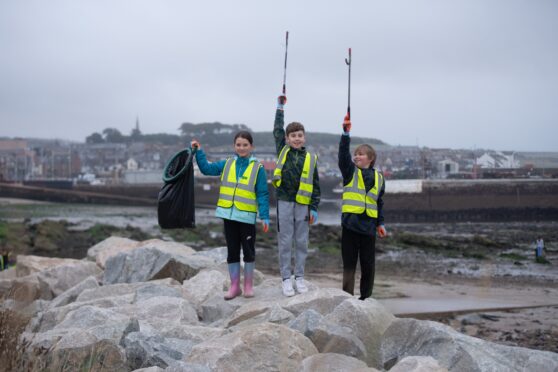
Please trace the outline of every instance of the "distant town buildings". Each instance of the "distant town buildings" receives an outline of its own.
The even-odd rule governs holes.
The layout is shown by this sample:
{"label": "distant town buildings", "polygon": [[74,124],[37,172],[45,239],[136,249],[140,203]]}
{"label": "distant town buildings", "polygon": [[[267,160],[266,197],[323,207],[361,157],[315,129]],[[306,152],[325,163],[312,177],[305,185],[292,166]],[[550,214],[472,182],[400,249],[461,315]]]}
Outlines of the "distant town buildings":
{"label": "distant town buildings", "polygon": [[496,168],[502,168],[515,169],[520,167],[520,163],[515,157],[514,151],[508,154],[501,152],[494,151],[494,152],[482,154],[479,158],[476,159],[476,163],[482,168],[489,168],[487,169]]}
{"label": "distant town buildings", "polygon": [[[74,180],[90,183],[119,184],[160,183],[164,166],[169,159],[188,144],[190,139],[202,135],[195,124],[185,123],[181,126],[182,136],[162,134],[156,139],[144,140],[148,135],[142,135],[137,118],[136,122],[130,136],[123,136],[117,130],[109,128],[103,131],[104,137],[99,133],[92,134],[85,143],[56,140],[0,138],[0,182],[22,182],[32,180]],[[375,167],[383,172],[387,179],[464,178],[526,177],[558,177],[558,152],[507,152],[484,150],[472,150],[436,149],[414,146],[391,146],[384,144],[376,144],[377,159]],[[233,150],[229,140],[231,134],[241,129],[248,130],[244,125],[229,125],[218,123],[208,123],[198,126],[207,137],[203,145],[211,162],[233,155]],[[308,148],[319,155],[319,172],[321,177],[335,179],[341,177],[338,165],[338,138],[314,144],[310,140]],[[275,166],[276,150],[271,140],[260,146],[261,139],[254,155],[261,161],[270,178]],[[107,138],[126,139],[126,141],[107,141]],[[196,175],[200,175],[196,168]]]}

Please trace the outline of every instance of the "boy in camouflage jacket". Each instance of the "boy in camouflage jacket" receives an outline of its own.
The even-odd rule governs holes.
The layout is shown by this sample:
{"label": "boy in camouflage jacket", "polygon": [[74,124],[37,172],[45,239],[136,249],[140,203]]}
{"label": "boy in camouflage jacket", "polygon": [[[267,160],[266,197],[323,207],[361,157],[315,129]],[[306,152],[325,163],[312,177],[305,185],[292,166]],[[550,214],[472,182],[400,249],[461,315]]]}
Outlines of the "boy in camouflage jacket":
{"label": "boy in camouflage jacket", "polygon": [[[276,187],[278,243],[280,271],[283,280],[282,287],[284,296],[293,296],[296,292],[303,293],[308,290],[304,281],[304,269],[308,246],[309,224],[317,224],[318,216],[318,205],[320,201],[320,195],[319,178],[317,168],[317,156],[308,152],[304,146],[305,142],[305,131],[303,125],[297,122],[292,122],[284,130],[284,108],[287,98],[283,95],[278,98],[278,106],[276,112],[273,132],[278,156],[277,164],[272,183]],[[293,244],[295,249],[294,288],[291,279],[292,272],[291,263],[292,251]]]}

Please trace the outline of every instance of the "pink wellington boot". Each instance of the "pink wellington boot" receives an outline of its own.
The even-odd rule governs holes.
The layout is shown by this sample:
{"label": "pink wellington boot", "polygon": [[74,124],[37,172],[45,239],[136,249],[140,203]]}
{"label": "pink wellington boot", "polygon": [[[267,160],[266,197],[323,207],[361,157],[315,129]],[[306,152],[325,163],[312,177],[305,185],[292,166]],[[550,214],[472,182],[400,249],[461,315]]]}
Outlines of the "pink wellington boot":
{"label": "pink wellington boot", "polygon": [[240,262],[232,263],[228,264],[229,271],[231,283],[229,290],[224,297],[225,300],[230,300],[242,294],[240,287]]}
{"label": "pink wellington boot", "polygon": [[250,262],[246,263],[245,261],[244,266],[244,297],[248,298],[253,297],[254,297],[253,286],[253,281],[255,262]]}

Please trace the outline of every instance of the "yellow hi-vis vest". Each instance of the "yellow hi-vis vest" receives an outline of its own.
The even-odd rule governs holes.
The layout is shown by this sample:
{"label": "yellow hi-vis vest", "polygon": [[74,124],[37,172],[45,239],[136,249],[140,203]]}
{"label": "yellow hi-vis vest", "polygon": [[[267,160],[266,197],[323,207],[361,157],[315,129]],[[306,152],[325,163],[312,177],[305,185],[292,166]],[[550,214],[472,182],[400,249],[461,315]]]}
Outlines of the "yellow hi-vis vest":
{"label": "yellow hi-vis vest", "polygon": [[[313,190],[313,174],[314,174],[317,162],[317,156],[306,152],[305,160],[303,165],[303,169],[301,174],[299,188],[295,200],[298,204],[309,205],[310,203]],[[286,161],[287,155],[290,150],[290,146],[284,146],[281,151],[278,157],[272,180],[272,184],[277,189],[281,184],[282,169]]]}
{"label": "yellow hi-vis vest", "polygon": [[257,173],[262,165],[257,161],[250,162],[243,174],[239,178],[237,183],[236,168],[236,158],[228,158],[225,164],[221,177],[221,184],[219,193],[219,197],[217,205],[224,208],[229,208],[233,206],[242,211],[252,212],[257,213],[257,202],[255,188]]}
{"label": "yellow hi-vis vest", "polygon": [[366,193],[362,171],[358,168],[356,168],[352,179],[346,186],[344,184],[342,200],[342,213],[349,213],[362,214],[365,210],[369,217],[378,218],[378,211],[377,202],[382,185],[384,181],[382,174],[375,170],[375,179],[374,186]]}

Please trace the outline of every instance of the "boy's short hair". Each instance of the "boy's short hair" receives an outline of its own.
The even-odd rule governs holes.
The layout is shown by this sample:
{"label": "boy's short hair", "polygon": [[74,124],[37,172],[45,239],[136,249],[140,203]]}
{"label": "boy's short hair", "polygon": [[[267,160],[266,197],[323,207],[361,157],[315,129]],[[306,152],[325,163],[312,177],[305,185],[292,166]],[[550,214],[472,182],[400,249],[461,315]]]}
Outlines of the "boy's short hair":
{"label": "boy's short hair", "polygon": [[373,147],[367,144],[362,144],[358,146],[357,146],[354,151],[355,155],[358,152],[364,152],[368,157],[368,158],[372,160],[371,165],[370,163],[370,168],[374,167],[376,159],[376,153]]}
{"label": "boy's short hair", "polygon": [[299,131],[305,132],[304,126],[299,122],[292,122],[286,126],[286,134],[287,136],[291,133]]}

